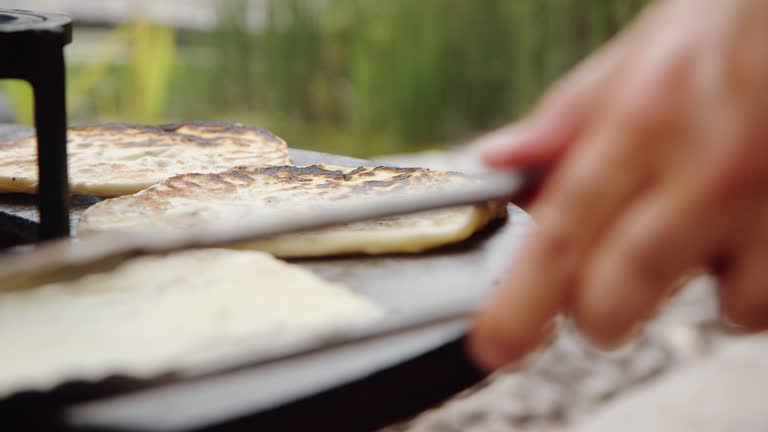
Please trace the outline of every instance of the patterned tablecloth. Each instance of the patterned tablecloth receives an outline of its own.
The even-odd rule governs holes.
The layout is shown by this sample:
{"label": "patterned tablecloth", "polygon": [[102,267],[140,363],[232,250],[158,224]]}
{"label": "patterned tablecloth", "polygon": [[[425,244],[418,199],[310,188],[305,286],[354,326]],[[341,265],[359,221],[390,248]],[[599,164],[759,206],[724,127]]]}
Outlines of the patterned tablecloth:
{"label": "patterned tablecloth", "polygon": [[[655,382],[668,372],[684,368],[691,363],[710,356],[725,337],[718,323],[713,283],[710,279],[700,278],[687,283],[686,287],[634,341],[622,349],[612,353],[600,352],[590,348],[567,323],[562,322],[553,343],[532,356],[519,368],[498,373],[481,385],[455,398],[444,405],[409,422],[390,428],[387,432],[402,431],[445,432],[460,431],[565,431],[590,418],[617,397],[631,393],[642,385]],[[422,166],[439,169],[470,170],[474,167],[470,150],[458,148],[447,151],[436,151],[415,155],[401,155],[383,156],[376,159],[403,166]]]}

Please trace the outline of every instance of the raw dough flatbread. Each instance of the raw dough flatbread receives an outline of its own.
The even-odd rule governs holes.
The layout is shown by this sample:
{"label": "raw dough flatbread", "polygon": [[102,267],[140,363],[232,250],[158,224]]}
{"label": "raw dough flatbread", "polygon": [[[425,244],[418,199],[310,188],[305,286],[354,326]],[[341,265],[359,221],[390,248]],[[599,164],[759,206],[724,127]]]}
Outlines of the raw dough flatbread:
{"label": "raw dough flatbread", "polygon": [[[124,124],[111,124],[70,129],[68,133],[68,159],[71,194],[111,197],[134,193],[176,175],[195,172],[219,172],[238,166],[259,167],[289,164],[287,145],[283,140],[262,129],[249,127],[236,123],[184,123],[155,127]],[[22,139],[0,144],[0,192],[35,193],[38,185],[36,137]]]}
{"label": "raw dough flatbread", "polygon": [[281,347],[348,327],[370,323],[383,314],[378,307],[341,286],[324,281],[302,268],[282,262],[260,252],[204,249],[163,256],[150,256],[131,259],[109,272],[91,274],[72,281],[52,283],[34,288],[0,293],[0,340],[4,349],[0,361],[0,398],[20,390],[45,389],[73,379],[99,379],[118,373],[136,377],[149,377],[165,373],[185,365],[198,365],[237,354],[254,347]]}
{"label": "raw dough flatbread", "polygon": [[[304,210],[336,200],[360,199],[394,191],[417,191],[469,180],[460,174],[418,168],[364,167],[355,169],[314,165],[305,167],[282,166],[257,169],[236,168],[219,174],[193,174],[178,176],[133,195],[106,200],[91,207],[84,213],[77,227],[78,234],[83,235],[93,232],[111,230],[129,230],[140,225],[179,226],[200,224],[221,217],[229,218],[256,209]],[[465,240],[496,218],[505,216],[505,203],[488,203],[484,205],[460,207],[349,224],[310,232],[285,235],[270,239],[242,244],[236,247],[266,251],[280,257],[311,257],[353,254],[415,253]]]}

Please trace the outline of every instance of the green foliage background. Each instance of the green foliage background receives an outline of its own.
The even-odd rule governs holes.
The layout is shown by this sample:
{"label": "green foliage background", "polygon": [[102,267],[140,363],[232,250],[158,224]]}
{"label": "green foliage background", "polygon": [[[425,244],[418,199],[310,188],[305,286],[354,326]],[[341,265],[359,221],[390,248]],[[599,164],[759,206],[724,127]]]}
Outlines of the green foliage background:
{"label": "green foliage background", "polygon": [[[261,125],[284,137],[292,146],[364,156],[390,152],[409,151],[455,142],[510,121],[523,114],[550,83],[622,27],[649,0],[325,0],[269,0],[265,27],[256,33],[248,29],[245,0],[223,0],[217,28],[205,33],[181,32],[139,20],[117,27],[103,43],[103,55],[92,64],[73,66],[69,72],[70,117],[74,123],[113,121],[157,122],[200,119],[233,119]],[[22,114],[26,92],[6,83]]]}

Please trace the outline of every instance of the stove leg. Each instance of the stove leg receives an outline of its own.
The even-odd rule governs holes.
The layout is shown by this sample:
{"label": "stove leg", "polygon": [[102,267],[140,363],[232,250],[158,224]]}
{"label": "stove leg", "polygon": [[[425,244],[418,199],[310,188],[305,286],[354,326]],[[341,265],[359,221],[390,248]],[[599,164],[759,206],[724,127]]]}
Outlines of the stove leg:
{"label": "stove leg", "polygon": [[50,44],[40,47],[47,52],[37,54],[41,62],[33,70],[41,72],[35,77],[29,80],[34,90],[35,120],[38,148],[38,168],[39,172],[38,203],[40,222],[38,241],[69,236],[70,232],[69,213],[69,197],[67,159],[67,127],[65,89],[65,65],[62,45]]}
{"label": "stove leg", "polygon": [[34,116],[37,138],[38,184],[37,202],[40,220],[37,241],[69,236],[69,191],[67,165],[67,128],[64,48],[72,39],[72,20],[64,15],[32,13],[0,8],[0,50],[7,61],[0,62],[0,78],[24,79],[31,84],[34,95]]}

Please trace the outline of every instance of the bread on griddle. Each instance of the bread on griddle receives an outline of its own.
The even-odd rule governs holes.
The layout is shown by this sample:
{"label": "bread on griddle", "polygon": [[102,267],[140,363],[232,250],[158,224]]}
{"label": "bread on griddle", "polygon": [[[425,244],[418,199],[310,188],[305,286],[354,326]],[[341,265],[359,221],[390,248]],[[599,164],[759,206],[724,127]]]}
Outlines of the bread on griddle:
{"label": "bread on griddle", "polygon": [[[142,225],[173,226],[202,224],[209,220],[243,214],[261,209],[305,209],[335,201],[361,199],[394,191],[418,191],[469,180],[461,174],[418,168],[362,167],[356,169],[315,165],[303,167],[285,166],[254,169],[237,168],[216,174],[190,174],[177,176],[135,194],[103,201],[85,211],[77,227],[78,235],[107,230],[129,230]],[[495,219],[505,215],[506,203],[488,203],[483,205],[452,208],[355,223],[314,231],[280,236],[260,241],[250,242],[236,246],[269,252],[280,257],[312,257],[355,254],[415,253],[463,241]]]}
{"label": "bread on griddle", "polygon": [[78,279],[9,292],[0,292],[0,339],[4,345],[0,373],[0,399],[21,390],[44,390],[72,380],[99,380],[116,374],[138,378],[149,378],[190,366],[203,365],[257,349],[269,351],[352,326],[371,323],[384,313],[378,306],[340,285],[324,281],[301,267],[285,263],[259,252],[216,249],[202,249],[161,256],[147,256],[130,259],[111,271],[86,275]]}
{"label": "bread on griddle", "polygon": [[[218,172],[237,166],[262,167],[289,164],[286,142],[263,129],[248,127],[237,123],[201,122],[197,123],[183,123],[154,127],[129,124],[111,124],[73,128],[68,131],[68,161],[71,194],[111,197],[134,193],[176,175],[194,172]],[[36,193],[38,183],[36,137],[30,137],[0,144],[0,192]]]}

